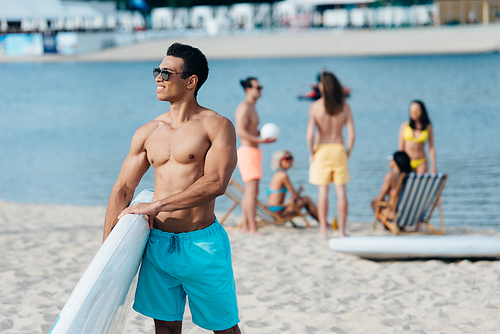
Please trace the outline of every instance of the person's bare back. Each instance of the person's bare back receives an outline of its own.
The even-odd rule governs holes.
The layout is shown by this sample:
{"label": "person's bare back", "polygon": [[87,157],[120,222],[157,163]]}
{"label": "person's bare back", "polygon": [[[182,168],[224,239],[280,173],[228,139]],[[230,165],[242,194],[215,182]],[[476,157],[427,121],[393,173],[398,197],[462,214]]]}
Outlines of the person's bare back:
{"label": "person's bare back", "polygon": [[[348,169],[348,160],[353,148],[355,137],[354,122],[350,108],[345,101],[345,94],[342,86],[336,77],[331,72],[323,71],[320,76],[319,88],[322,97],[310,105],[306,135],[306,139],[309,152],[310,169],[309,174],[309,182],[318,186],[318,213],[320,225],[319,237],[327,238],[328,191],[330,182],[334,183],[337,196],[337,204],[340,226],[340,237],[345,236],[345,229],[348,207],[346,189],[346,185],[350,180]],[[345,125],[347,130],[347,150],[345,146],[342,130]]]}
{"label": "person's bare back", "polygon": [[334,115],[330,115],[326,112],[325,107],[324,98],[321,98],[310,105],[310,113],[316,125],[317,131],[317,136],[315,144],[337,143],[344,144],[342,132],[344,125],[349,126],[352,120],[351,110],[347,103],[344,104],[343,111]]}

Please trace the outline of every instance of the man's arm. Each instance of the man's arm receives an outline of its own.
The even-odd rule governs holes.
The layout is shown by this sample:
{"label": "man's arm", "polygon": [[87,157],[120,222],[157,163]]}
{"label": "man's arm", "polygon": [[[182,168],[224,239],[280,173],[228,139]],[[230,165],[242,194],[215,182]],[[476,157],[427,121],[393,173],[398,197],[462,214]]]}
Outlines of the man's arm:
{"label": "man's arm", "polygon": [[139,203],[131,206],[123,210],[119,217],[133,213],[148,215],[151,227],[155,216],[160,212],[170,212],[187,209],[203,205],[213,200],[217,197],[224,194],[237,163],[236,142],[236,136],[234,127],[228,119],[221,117],[217,117],[216,124],[210,124],[208,131],[211,145],[207,152],[205,159],[204,175],[185,190],[152,203]]}
{"label": "man's arm", "polygon": [[108,203],[105,218],[103,243],[111,231],[118,221],[118,216],[121,211],[129,205],[132,200],[135,190],[141,179],[148,169],[150,165],[147,159],[146,152],[144,148],[146,125],[137,130],[132,140],[130,150],[122,165],[118,178],[113,187],[111,193]]}
{"label": "man's arm", "polygon": [[347,114],[346,125],[348,141],[348,145],[347,154],[349,158],[352,152],[355,140],[356,135],[355,132],[354,122],[351,110],[348,104],[346,102]]}

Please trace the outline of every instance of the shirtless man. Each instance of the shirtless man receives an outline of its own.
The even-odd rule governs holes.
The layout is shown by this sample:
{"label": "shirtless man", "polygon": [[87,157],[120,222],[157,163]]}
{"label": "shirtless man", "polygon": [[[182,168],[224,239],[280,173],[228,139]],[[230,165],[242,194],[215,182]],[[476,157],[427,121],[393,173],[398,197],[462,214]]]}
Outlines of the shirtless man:
{"label": "shirtless man", "polygon": [[[318,213],[320,226],[319,237],[327,238],[328,191],[330,182],[334,182],[337,198],[337,204],[340,226],[340,237],[344,237],[348,208],[346,186],[350,179],[347,162],[352,151],[355,139],[355,132],[353,119],[350,108],[346,102],[342,86],[336,77],[331,73],[326,71],[321,73],[319,86],[322,97],[310,106],[306,138],[310,156],[310,165],[309,182],[318,186]],[[342,131],[345,124],[347,130],[348,146],[346,152]],[[314,135],[317,128],[317,136]]]}
{"label": "shirtless man", "polygon": [[[167,55],[153,73],[157,86],[156,91],[158,100],[170,102],[170,110],[139,128],[133,136],[130,149],[110,196],[105,219],[104,241],[118,220],[124,215],[134,213],[148,216],[151,233],[142,262],[133,309],[140,313],[155,319],[156,333],[181,333],[184,308],[187,294],[194,324],[217,333],[240,333],[238,313],[229,241],[226,232],[217,221],[214,212],[215,198],[223,194],[236,165],[236,134],[231,122],[213,111],[199,105],[196,99],[197,92],[208,76],[208,65],[205,56],[197,49],[190,46],[174,43],[168,48]],[[151,203],[140,203],[127,208],[141,179],[151,165],[155,171],[154,197]]]}
{"label": "shirtless man", "polygon": [[242,232],[252,234],[259,234],[257,224],[255,218],[255,211],[259,185],[259,181],[262,177],[262,154],[258,146],[262,143],[272,143],[276,139],[264,139],[260,138],[258,129],[259,119],[255,107],[257,101],[261,96],[262,87],[257,79],[253,77],[249,77],[239,82],[244,88],[246,95],[245,100],[239,104],[236,110],[235,115],[236,126],[241,145],[238,150],[238,167],[240,171],[242,179],[245,184],[244,196],[242,200],[243,219]]}

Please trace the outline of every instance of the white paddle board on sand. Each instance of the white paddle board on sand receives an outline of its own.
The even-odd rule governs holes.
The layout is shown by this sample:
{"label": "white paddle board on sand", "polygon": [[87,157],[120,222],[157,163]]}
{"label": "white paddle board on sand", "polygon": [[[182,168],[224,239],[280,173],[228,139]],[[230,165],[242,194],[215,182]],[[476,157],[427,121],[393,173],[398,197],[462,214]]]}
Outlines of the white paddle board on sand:
{"label": "white paddle board on sand", "polygon": [[392,259],[435,258],[493,258],[500,257],[500,237],[486,236],[453,236],[368,236],[337,238],[333,238],[329,240],[329,246],[332,250],[365,258],[377,260]]}
{"label": "white paddle board on sand", "polygon": [[[52,328],[49,334],[84,334],[121,333],[132,301],[136,286],[136,276],[150,232],[148,221],[140,215],[127,215],[120,219],[98,251],[76,286]],[[153,191],[144,189],[134,200],[132,204],[142,202],[151,202],[153,195]]]}

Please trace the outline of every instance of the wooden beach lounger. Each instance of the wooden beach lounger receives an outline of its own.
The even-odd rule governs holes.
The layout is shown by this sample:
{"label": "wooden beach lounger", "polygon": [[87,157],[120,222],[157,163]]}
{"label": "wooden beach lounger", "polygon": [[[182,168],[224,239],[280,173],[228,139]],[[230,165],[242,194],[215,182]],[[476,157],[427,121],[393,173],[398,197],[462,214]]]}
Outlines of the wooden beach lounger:
{"label": "wooden beach lounger", "polygon": [[[257,200],[256,207],[256,219],[259,227],[265,226],[273,224],[283,224],[287,221],[291,221],[294,217],[302,217],[308,228],[312,227],[303,214],[297,208],[296,212],[298,212],[293,216],[289,216],[285,218],[282,217],[277,213],[270,211],[264,204]],[[244,188],[234,180],[232,178],[228,186],[225,195],[230,198],[234,202],[224,215],[219,221],[222,225],[231,212],[239,205],[240,205],[243,198],[244,192]],[[242,223],[241,221],[235,228],[240,228]]]}
{"label": "wooden beach lounger", "polygon": [[[375,214],[373,227],[375,230],[378,220],[395,234],[399,235],[403,232],[415,232],[423,222],[431,232],[441,235],[445,233],[444,221],[440,196],[448,178],[448,174],[422,174],[410,173],[407,175],[402,173],[396,184],[396,190],[388,201],[377,201],[375,204]],[[441,226],[441,230],[437,231],[429,222],[436,205],[439,207]],[[389,219],[390,215],[397,218],[392,223]]]}

